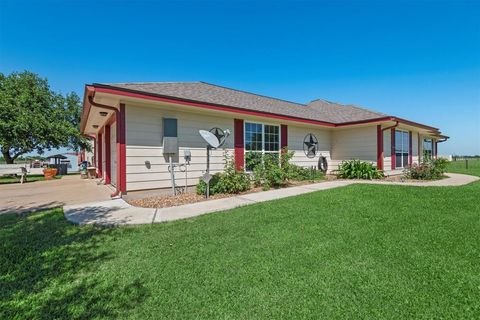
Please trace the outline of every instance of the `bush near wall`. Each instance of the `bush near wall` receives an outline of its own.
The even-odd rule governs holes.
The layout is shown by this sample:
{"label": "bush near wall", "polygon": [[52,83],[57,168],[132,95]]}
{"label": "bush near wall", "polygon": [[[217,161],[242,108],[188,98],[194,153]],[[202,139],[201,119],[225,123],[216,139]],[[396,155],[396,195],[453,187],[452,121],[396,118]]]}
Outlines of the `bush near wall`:
{"label": "bush near wall", "polygon": [[432,159],[424,157],[422,162],[419,164],[415,164],[408,168],[404,170],[404,174],[406,178],[412,179],[423,180],[432,180],[441,179],[446,171],[449,163],[448,159],[440,158],[436,159]]}
{"label": "bush near wall", "polygon": [[[316,181],[324,179],[324,174],[320,171],[302,167],[289,163],[295,153],[284,148],[280,154],[280,160],[277,154],[268,154],[262,155],[259,153],[246,155],[246,159],[247,167],[252,168],[251,174],[243,171],[239,171],[235,169],[234,159],[225,152],[224,156],[226,165],[225,166],[224,172],[218,173],[212,176],[210,183],[210,194],[223,193],[235,194],[249,190],[252,184],[257,187],[262,187],[263,191],[272,188],[278,188],[287,186],[290,181],[303,181],[307,180]],[[196,188],[197,194],[206,194],[206,183],[201,179]]]}
{"label": "bush near wall", "polygon": [[375,179],[379,179],[384,177],[383,171],[376,168],[372,163],[355,159],[351,160],[342,161],[337,171],[337,175],[339,178],[350,179],[366,179],[370,180]]}

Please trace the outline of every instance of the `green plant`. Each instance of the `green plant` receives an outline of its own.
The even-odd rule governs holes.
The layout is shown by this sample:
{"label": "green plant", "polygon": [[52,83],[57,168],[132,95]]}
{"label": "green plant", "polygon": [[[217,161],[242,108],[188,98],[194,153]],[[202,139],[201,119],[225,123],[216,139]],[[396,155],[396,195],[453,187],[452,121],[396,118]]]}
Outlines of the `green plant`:
{"label": "green plant", "polygon": [[443,176],[446,171],[449,164],[448,160],[443,158],[433,159],[426,157],[425,156],[420,164],[415,164],[405,169],[404,172],[405,177],[410,179],[425,180],[434,180],[439,179]]}
{"label": "green plant", "polygon": [[[251,182],[250,175],[244,171],[236,170],[234,160],[229,156],[227,151],[225,149],[224,153],[225,167],[223,172],[214,174],[210,182],[210,191],[209,189],[211,195],[218,193],[236,194],[242,192],[249,190],[251,187]],[[206,183],[201,179],[197,185],[196,190],[197,194],[206,194]]]}
{"label": "green plant", "polygon": [[337,173],[338,177],[346,179],[379,179],[384,177],[383,172],[375,167],[372,163],[355,159],[351,160],[342,161],[338,168]]}
{"label": "green plant", "polygon": [[279,159],[278,154],[272,153],[265,154],[262,161],[259,162],[255,160],[256,165],[253,168],[253,180],[256,187],[261,186],[263,190],[267,190],[271,188],[277,188],[286,186],[291,181],[320,180],[324,178],[323,172],[314,169],[301,167],[290,162],[295,152],[289,151],[286,147],[281,150]]}

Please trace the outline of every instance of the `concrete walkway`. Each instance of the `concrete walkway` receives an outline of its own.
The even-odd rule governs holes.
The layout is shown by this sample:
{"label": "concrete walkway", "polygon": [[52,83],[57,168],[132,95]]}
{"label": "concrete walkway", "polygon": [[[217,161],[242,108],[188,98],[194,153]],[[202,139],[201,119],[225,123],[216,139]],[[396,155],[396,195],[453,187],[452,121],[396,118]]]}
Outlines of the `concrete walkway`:
{"label": "concrete walkway", "polygon": [[106,186],[97,184],[95,180],[81,179],[79,175],[67,175],[59,179],[55,179],[47,181],[42,181],[30,182],[22,184],[18,183],[12,184],[0,184],[0,214],[32,212],[74,204],[97,201],[102,201],[109,200],[112,190]]}
{"label": "concrete walkway", "polygon": [[400,182],[378,181],[350,180],[336,180],[307,185],[241,195],[220,199],[206,201],[173,207],[156,209],[135,207],[130,205],[121,199],[64,206],[64,212],[66,219],[76,224],[92,224],[113,226],[118,225],[132,225],[158,223],[183,219],[202,215],[213,212],[227,210],[246,205],[314,192],[317,191],[335,188],[358,183],[390,185],[399,185],[429,187],[434,186],[458,186],[463,185],[480,180],[480,177],[460,174],[448,173],[449,178],[436,181],[422,182]]}

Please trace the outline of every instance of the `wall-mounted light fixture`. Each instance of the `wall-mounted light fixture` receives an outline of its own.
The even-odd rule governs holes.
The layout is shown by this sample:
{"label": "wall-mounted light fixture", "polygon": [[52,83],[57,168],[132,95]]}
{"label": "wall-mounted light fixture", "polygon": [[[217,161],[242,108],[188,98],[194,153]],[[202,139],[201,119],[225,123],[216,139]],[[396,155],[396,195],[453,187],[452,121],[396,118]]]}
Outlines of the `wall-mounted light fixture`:
{"label": "wall-mounted light fixture", "polygon": [[102,111],[98,113],[103,117],[107,116],[108,114],[108,112]]}

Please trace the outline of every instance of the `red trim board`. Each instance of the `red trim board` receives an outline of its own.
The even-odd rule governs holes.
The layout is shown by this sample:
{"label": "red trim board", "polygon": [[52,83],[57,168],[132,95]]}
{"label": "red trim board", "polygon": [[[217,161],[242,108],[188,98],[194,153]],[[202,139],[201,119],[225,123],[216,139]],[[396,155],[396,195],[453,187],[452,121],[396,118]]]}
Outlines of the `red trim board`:
{"label": "red trim board", "polygon": [[383,170],[384,164],[384,157],[383,138],[383,132],[381,126],[382,125],[377,125],[377,168],[381,170]]}
{"label": "red trim board", "polygon": [[235,166],[237,170],[242,170],[244,166],[244,120],[242,119],[234,119],[234,148],[235,162]]}

